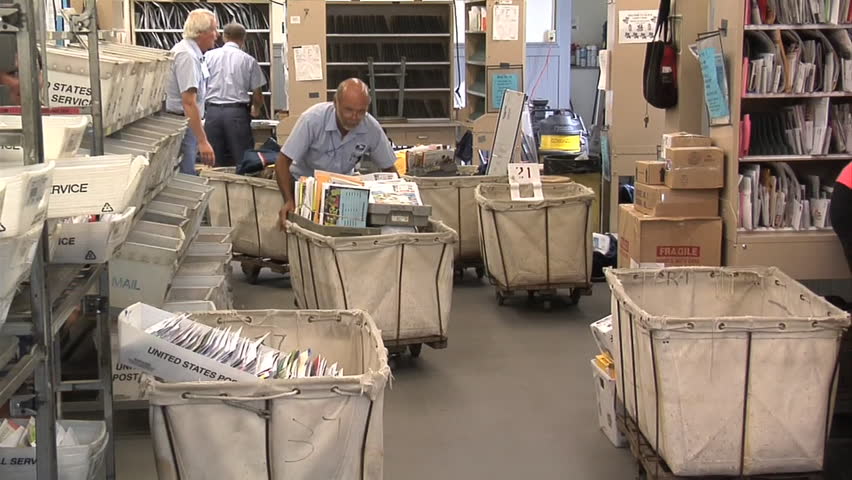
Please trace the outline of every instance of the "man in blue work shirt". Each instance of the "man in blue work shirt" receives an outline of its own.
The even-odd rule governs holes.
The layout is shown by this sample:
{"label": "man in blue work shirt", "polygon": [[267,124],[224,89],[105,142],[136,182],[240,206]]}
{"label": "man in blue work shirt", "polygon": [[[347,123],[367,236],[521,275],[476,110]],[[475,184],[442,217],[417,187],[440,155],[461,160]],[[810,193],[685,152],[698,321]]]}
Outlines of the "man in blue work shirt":
{"label": "man in blue work shirt", "polygon": [[276,178],[285,203],[280,212],[280,220],[283,225],[288,213],[295,210],[294,180],[302,176],[313,176],[315,169],[344,174],[350,174],[363,157],[367,156],[384,171],[395,172],[395,156],[389,140],[377,120],[367,112],[371,100],[368,85],[356,78],[351,78],[342,82],[337,88],[333,102],[320,103],[311,107],[300,116],[276,160]]}
{"label": "man in blue work shirt", "polygon": [[266,79],[256,59],[242,50],[246,36],[245,27],[238,23],[230,23],[224,27],[223,35],[225,42],[223,47],[214,49],[205,53],[205,62],[210,72],[206,102],[205,132],[212,145],[215,154],[217,166],[234,166],[241,160],[245,151],[253,148],[254,143],[251,126],[251,117],[259,117],[263,102],[261,87],[266,84]]}
{"label": "man in blue work shirt", "polygon": [[189,125],[181,147],[182,158],[180,168],[181,173],[194,175],[196,158],[199,152],[204,164],[212,166],[215,162],[215,155],[203,128],[204,108],[209,72],[203,61],[203,53],[213,48],[218,37],[218,22],[213,12],[205,9],[197,9],[190,12],[184,25],[183,39],[170,50],[175,54],[173,65],[166,86],[166,112],[187,117]]}

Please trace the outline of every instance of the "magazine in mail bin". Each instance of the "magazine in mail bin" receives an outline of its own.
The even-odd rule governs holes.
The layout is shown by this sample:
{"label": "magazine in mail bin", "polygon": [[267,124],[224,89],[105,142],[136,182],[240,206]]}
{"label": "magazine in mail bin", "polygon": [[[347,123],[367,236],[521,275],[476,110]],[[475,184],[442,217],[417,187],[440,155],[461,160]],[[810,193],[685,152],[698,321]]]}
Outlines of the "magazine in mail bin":
{"label": "magazine in mail bin", "polygon": [[59,264],[95,264],[107,262],[127,238],[136,209],[132,206],[120,214],[105,214],[96,222],[81,221],[73,223],[69,222],[59,222],[51,238],[54,248],[50,263]]}
{"label": "magazine in mail bin", "polygon": [[208,179],[215,189],[210,200],[209,213],[211,226],[231,227],[234,250],[242,254],[287,262],[287,237],[280,229],[279,211],[283,206],[283,199],[275,180],[250,177],[234,174],[235,169],[231,167],[205,170],[201,172],[201,176]]}
{"label": "magazine in mail bin", "polygon": [[[72,429],[80,445],[68,446],[57,446],[56,451],[57,456],[58,480],[94,480],[98,477],[108,439],[105,421],[56,420],[65,429]],[[37,459],[35,447],[20,447],[16,448],[0,447],[0,477],[4,480],[31,480],[36,478]],[[26,425],[29,420],[21,419],[14,419],[19,424]]]}
{"label": "magazine in mail bin", "polygon": [[594,192],[585,186],[571,182],[543,183],[542,188],[544,200],[512,200],[509,184],[481,184],[476,187],[475,196],[478,206],[478,215],[483,256],[490,279],[501,288],[508,289],[574,287],[586,287],[590,286],[592,263],[592,239],[590,207],[594,198]]}
{"label": "magazine in mail bin", "polygon": [[683,267],[634,270],[606,270],[606,277],[612,292],[613,353],[615,358],[618,399],[625,403],[624,412],[635,420],[643,434],[676,476],[772,474],[819,471],[823,469],[824,451],[836,388],[837,361],[841,337],[850,324],[849,314],[832,305],[774,267],[735,268]]}
{"label": "magazine in mail bin", "polygon": [[28,280],[32,263],[37,250],[38,241],[42,231],[43,225],[39,224],[33,227],[25,234],[13,237],[0,238],[0,265],[3,265],[3,271],[0,277],[0,327],[4,324],[8,312],[18,287],[22,281]]}
{"label": "magazine in mail bin", "polygon": [[122,212],[128,207],[140,186],[148,162],[144,157],[127,155],[111,155],[109,156],[88,157],[73,159],[57,159],[53,177],[48,214],[49,219],[73,216]]}
{"label": "magazine in mail bin", "polygon": [[7,238],[24,234],[46,218],[50,188],[53,177],[55,162],[51,161],[46,163],[26,166],[4,168],[0,169],[0,184],[6,185],[2,212],[0,212],[0,238]]}
{"label": "magazine in mail bin", "polygon": [[[88,117],[82,116],[42,116],[44,158],[49,160],[60,158],[73,157],[79,148],[89,122]],[[0,163],[7,163],[23,165],[23,147],[9,147],[0,149]],[[0,134],[5,130],[22,130],[21,116],[13,115],[0,115]]]}
{"label": "magazine in mail bin", "polygon": [[482,183],[506,183],[508,179],[504,176],[477,176],[423,177],[404,177],[409,181],[417,184],[423,204],[432,206],[431,217],[441,221],[459,234],[459,241],[456,247],[456,261],[469,262],[481,262],[479,231],[479,223],[477,217],[477,206],[474,194],[476,186]]}
{"label": "magazine in mail bin", "polygon": [[359,308],[368,312],[379,327],[385,340],[397,342],[426,337],[446,337],[452,297],[453,277],[453,247],[457,240],[456,234],[442,223],[432,220],[429,227],[420,229],[419,233],[401,233],[354,237],[334,237],[322,235],[290,221],[286,223],[289,251],[291,284],[299,306],[304,308],[337,309]]}
{"label": "magazine in mail bin", "polygon": [[[269,478],[275,480],[351,479],[378,480],[382,478],[383,460],[383,410],[384,390],[390,374],[386,351],[375,323],[363,311],[298,311],[264,310],[197,313],[190,314],[190,319],[203,325],[242,327],[242,335],[259,338],[268,333],[265,343],[282,351],[311,349],[343,367],[344,376],[265,380],[254,378],[235,382],[219,381],[197,381],[197,375],[182,383],[165,383],[152,378],[145,384],[151,407],[151,429],[159,478],[187,478],[191,476],[212,480],[243,478]],[[122,313],[119,323],[120,336],[129,328],[138,332],[171,315],[146,306],[136,305]],[[157,350],[188,360],[184,351],[171,351],[172,344],[156,346]],[[304,431],[310,431],[311,455],[306,455],[303,447]],[[204,455],[189,454],[199,450],[198,438],[204,438]],[[268,455],[267,445],[274,445],[275,455]],[[139,358],[152,365],[160,359]],[[240,445],[240,455],[233,455],[234,445]],[[126,342],[122,340],[122,358],[129,360],[124,355]],[[154,346],[142,342],[141,347]]]}

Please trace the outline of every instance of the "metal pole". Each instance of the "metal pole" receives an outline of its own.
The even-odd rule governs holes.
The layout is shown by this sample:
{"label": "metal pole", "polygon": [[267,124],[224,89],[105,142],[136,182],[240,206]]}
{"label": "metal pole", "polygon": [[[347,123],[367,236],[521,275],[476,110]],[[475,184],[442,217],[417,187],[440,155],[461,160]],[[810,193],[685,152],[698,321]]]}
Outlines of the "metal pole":
{"label": "metal pole", "polygon": [[[53,335],[50,306],[45,286],[48,242],[47,231],[43,228],[38,250],[31,269],[31,309],[34,326],[34,348],[40,350],[46,357],[35,370],[36,406],[38,419],[36,423],[37,447],[37,460],[36,468],[38,480],[55,480],[58,475],[56,457],[56,419],[53,370],[51,362]],[[31,165],[44,162],[41,104],[39,98],[39,74],[36,60],[38,49],[36,36],[37,20],[43,23],[45,18],[38,18],[32,0],[18,0],[23,20],[23,28],[16,34],[22,107],[23,146],[25,164]]]}
{"label": "metal pole", "polygon": [[112,356],[112,345],[110,332],[113,318],[109,300],[109,274],[108,266],[101,271],[98,281],[97,314],[98,356],[98,369],[101,386],[101,392],[103,403],[103,415],[107,430],[108,442],[104,454],[105,476],[106,480],[116,480],[115,464],[114,407],[113,403],[112,374],[113,361]]}
{"label": "metal pole", "polygon": [[95,0],[88,0],[85,14],[88,18],[88,40],[91,98],[90,104],[93,127],[93,137],[91,154],[95,156],[104,154],[104,132],[102,102],[102,96],[100,78],[99,43],[98,34],[98,24],[97,9]]}

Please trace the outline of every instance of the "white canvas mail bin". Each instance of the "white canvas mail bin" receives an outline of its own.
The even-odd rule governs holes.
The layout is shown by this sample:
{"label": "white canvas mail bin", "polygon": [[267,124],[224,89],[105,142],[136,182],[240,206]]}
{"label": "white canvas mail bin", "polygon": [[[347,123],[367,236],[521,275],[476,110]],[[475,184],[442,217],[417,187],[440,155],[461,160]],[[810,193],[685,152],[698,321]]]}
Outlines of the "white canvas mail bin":
{"label": "white canvas mail bin", "polygon": [[[184,276],[176,275],[172,281],[171,292],[181,289],[200,289],[205,288],[213,290],[209,298],[202,298],[197,300],[207,300],[212,302],[216,305],[217,309],[224,310],[233,308],[233,304],[226,277],[222,275],[200,276]],[[191,298],[186,299],[170,298],[167,296],[167,301],[185,301],[196,300]]]}
{"label": "white canvas mail bin", "polygon": [[407,180],[417,183],[424,204],[432,206],[432,218],[439,220],[458,233],[459,241],[456,247],[455,260],[457,264],[466,265],[472,264],[477,265],[482,264],[482,257],[480,252],[479,223],[477,217],[477,204],[475,198],[475,187],[482,183],[503,183],[507,181],[506,177],[494,176],[453,176],[451,177],[406,177]]}
{"label": "white canvas mail bin", "polygon": [[46,218],[50,188],[53,177],[55,163],[51,161],[46,163],[26,166],[4,168],[0,169],[0,184],[4,185],[5,189],[3,208],[0,214],[0,239],[18,236],[26,233],[34,226],[41,224]]}
{"label": "white canvas mail bin", "polygon": [[849,316],[775,268],[731,268],[683,267],[639,270],[606,270],[606,277],[612,291],[612,318],[618,399],[625,403],[623,412],[637,423],[643,435],[676,475],[696,476],[715,475],[733,476],[821,471],[823,467],[824,449],[830,423],[838,369],[837,362],[841,336],[850,323]]}
{"label": "white canvas mail bin", "polygon": [[[57,423],[66,429],[71,428],[81,444],[73,446],[60,446],[56,447],[57,455],[58,480],[93,480],[97,478],[102,464],[104,451],[107,445],[107,439],[106,424],[102,421],[90,421],[58,420]],[[36,478],[37,459],[35,447],[22,447],[16,448],[0,447],[0,477],[4,480],[31,480]],[[17,423],[25,425],[27,420],[17,418]]]}
{"label": "white canvas mail bin", "polygon": [[[266,343],[283,351],[310,348],[342,366],[345,376],[281,380],[216,381],[165,383],[152,379],[147,382],[152,436],[159,479],[212,480],[253,479],[292,480],[379,480],[383,478],[383,412],[384,390],[390,374],[386,351],[375,323],[363,311],[264,311],[192,313],[191,319],[208,326],[240,326],[244,335],[258,338],[269,333]],[[141,331],[171,314],[137,305],[132,308],[150,312],[123,312],[119,324],[123,356],[128,345],[124,336]],[[135,337],[139,343],[145,338]]]}
{"label": "white canvas mail bin", "polygon": [[592,240],[590,208],[595,194],[591,189],[576,183],[554,183],[542,185],[544,201],[512,201],[509,184],[481,184],[477,186],[475,194],[478,205],[482,251],[489,277],[501,289],[533,289],[544,288],[585,287],[590,284],[592,261]]}
{"label": "white canvas mail bin", "polygon": [[209,179],[214,189],[209,208],[211,226],[232,227],[232,241],[235,251],[247,255],[287,262],[287,236],[280,229],[279,212],[283,205],[283,199],[275,180],[250,177],[235,174],[233,168],[218,168],[202,171],[201,176]]}
{"label": "white canvas mail bin", "polygon": [[31,228],[26,234],[7,238],[0,238],[0,280],[0,328],[4,323],[18,287],[22,281],[28,280],[33,260],[37,250],[38,241],[42,231],[43,225],[39,224]]}
{"label": "white canvas mail bin", "polygon": [[452,295],[454,246],[457,241],[457,234],[441,222],[430,220],[430,225],[419,232],[356,237],[332,237],[319,234],[287,221],[291,284],[300,308],[339,309],[359,308],[368,312],[382,331],[383,340],[389,344],[429,343],[437,340],[446,341]]}
{"label": "white canvas mail bin", "polygon": [[[48,88],[48,103],[50,107],[85,107],[91,104],[91,88],[89,68],[88,51],[79,48],[47,46],[47,62],[49,83]],[[133,64],[131,60],[101,53],[100,58],[102,109],[105,130],[107,135],[119,130],[125,123],[122,110],[122,95],[131,95],[133,87],[128,79]]]}
{"label": "white canvas mail bin", "polygon": [[149,162],[143,157],[127,155],[113,155],[70,159],[57,159],[50,194],[50,202],[48,210],[48,218],[57,218],[96,214],[104,214],[122,212],[130,205],[143,180],[144,172]]}
{"label": "white canvas mail bin", "polygon": [[[74,156],[79,148],[89,121],[87,116],[42,116],[44,158],[49,160]],[[22,147],[5,147],[0,150],[0,162],[23,165],[23,152]],[[11,115],[0,115],[0,133],[6,129],[18,130],[22,128],[21,116]]]}
{"label": "white canvas mail bin", "polygon": [[54,248],[51,260],[52,264],[95,264],[107,262],[113,254],[124,242],[129,232],[136,209],[132,206],[120,214],[104,214],[98,222],[58,223],[51,238]]}

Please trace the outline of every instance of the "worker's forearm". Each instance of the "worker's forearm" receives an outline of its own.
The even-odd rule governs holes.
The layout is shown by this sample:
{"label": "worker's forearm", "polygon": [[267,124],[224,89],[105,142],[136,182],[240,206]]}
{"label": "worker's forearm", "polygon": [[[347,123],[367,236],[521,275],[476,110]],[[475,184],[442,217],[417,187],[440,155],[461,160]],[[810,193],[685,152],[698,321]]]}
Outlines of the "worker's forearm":
{"label": "worker's forearm", "polygon": [[280,152],[276,161],[276,179],[280,190],[283,196],[285,203],[289,201],[295,201],[294,194],[294,182],[290,170],[292,160]]}
{"label": "worker's forearm", "polygon": [[197,104],[184,102],[183,105],[185,115],[188,120],[189,126],[196,137],[199,143],[206,143],[208,142],[201,118],[200,110],[198,108]]}
{"label": "worker's forearm", "polygon": [[263,101],[263,97],[262,93],[260,89],[256,89],[252,95],[252,104],[253,108],[259,112],[263,107],[264,102]]}

